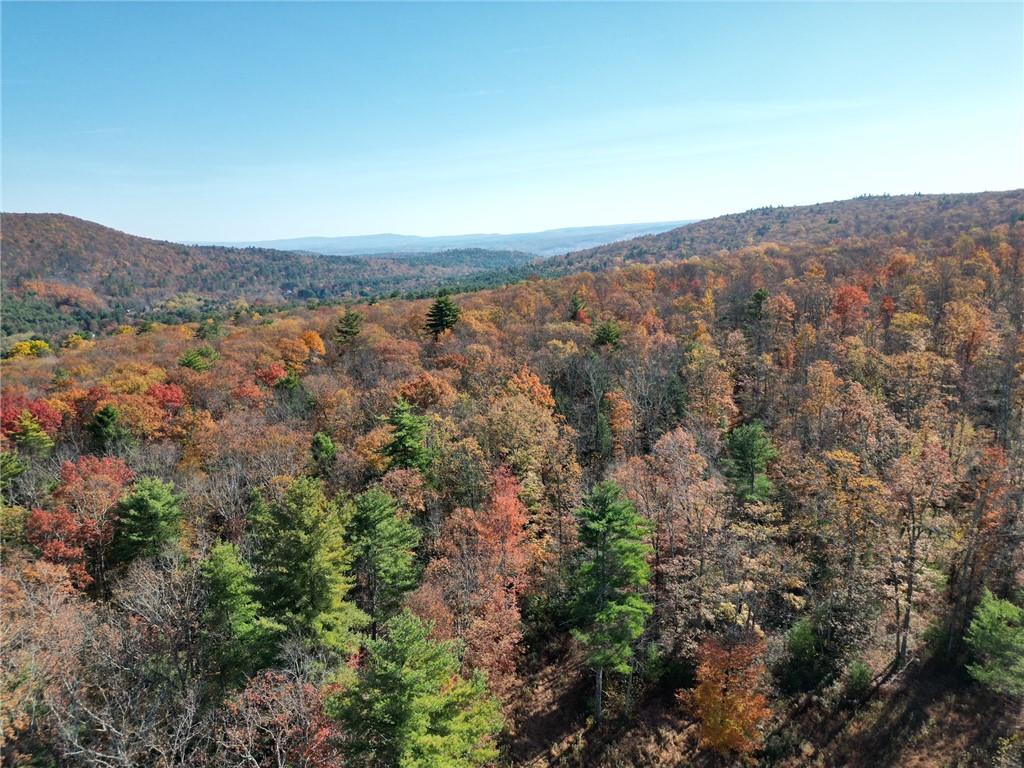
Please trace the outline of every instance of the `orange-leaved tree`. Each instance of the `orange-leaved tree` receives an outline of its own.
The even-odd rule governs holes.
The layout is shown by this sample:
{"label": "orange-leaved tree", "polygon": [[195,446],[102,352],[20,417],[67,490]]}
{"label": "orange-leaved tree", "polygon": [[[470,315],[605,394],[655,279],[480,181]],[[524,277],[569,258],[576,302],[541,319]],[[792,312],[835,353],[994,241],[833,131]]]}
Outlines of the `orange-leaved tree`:
{"label": "orange-leaved tree", "polygon": [[746,756],[759,749],[762,740],[761,727],[772,715],[768,700],[762,690],[765,667],[763,661],[765,646],[763,638],[745,637],[740,639],[730,640],[708,639],[700,646],[697,676],[698,684],[693,691],[680,691],[677,698],[701,720],[700,743],[702,747],[713,749],[723,756],[733,755]]}

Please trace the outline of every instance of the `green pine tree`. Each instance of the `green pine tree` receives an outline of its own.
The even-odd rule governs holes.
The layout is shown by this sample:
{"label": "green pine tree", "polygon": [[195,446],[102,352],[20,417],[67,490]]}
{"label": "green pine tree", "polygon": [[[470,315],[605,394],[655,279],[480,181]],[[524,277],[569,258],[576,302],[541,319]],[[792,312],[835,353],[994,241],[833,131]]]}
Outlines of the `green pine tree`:
{"label": "green pine tree", "polygon": [[385,623],[381,638],[368,642],[366,659],[358,683],[336,698],[327,700],[328,713],[343,723],[348,739],[345,745],[350,766],[417,768],[467,768],[489,764],[498,756],[494,740],[503,725],[500,706],[489,693],[483,675],[479,673],[468,679],[459,676],[459,648],[453,641],[440,642],[430,637],[430,628],[409,612],[403,612]]}
{"label": "green pine tree", "polygon": [[204,372],[211,369],[220,356],[213,348],[208,345],[204,345],[187,351],[180,357],[178,362],[180,366],[188,368],[198,372]]}
{"label": "green pine tree", "polygon": [[314,436],[311,445],[311,453],[313,462],[319,475],[324,477],[328,476],[336,458],[337,450],[335,443],[330,436],[322,432],[317,432]]}
{"label": "green pine tree", "polygon": [[352,651],[358,644],[355,631],[365,623],[366,616],[353,604],[345,599],[352,585],[349,573],[350,558],[343,539],[346,522],[337,506],[326,498],[321,481],[307,477],[299,477],[292,482],[282,499],[269,503],[259,501],[251,517],[256,541],[257,583],[260,589],[260,600],[271,618],[303,637],[339,651]]}
{"label": "green pine tree", "polygon": [[415,413],[411,404],[403,398],[397,398],[391,412],[386,421],[393,429],[391,440],[383,449],[383,454],[391,459],[391,467],[415,469],[425,473],[429,470],[433,463],[433,454],[426,442],[426,438],[429,431],[429,419]]}
{"label": "green pine tree", "polygon": [[218,318],[207,318],[205,321],[200,323],[196,333],[197,337],[203,340],[214,340],[225,334],[220,321]]}
{"label": "green pine tree", "polygon": [[768,463],[777,457],[777,452],[763,426],[758,421],[750,424],[735,427],[726,437],[726,445],[729,456],[724,463],[725,473],[732,483],[736,494],[745,501],[764,501],[775,491],[773,485],[764,473]]}
{"label": "green pine tree", "polygon": [[592,341],[595,347],[607,346],[614,349],[619,347],[622,333],[621,327],[615,320],[609,319],[599,324],[595,329],[593,333]]}
{"label": "green pine tree", "polygon": [[212,548],[200,567],[207,590],[207,603],[204,615],[205,641],[211,657],[216,662],[222,682],[226,685],[239,684],[247,676],[271,664],[277,652],[278,644],[285,630],[284,626],[261,615],[261,607],[254,597],[256,590],[253,571],[233,543],[217,543]]}
{"label": "green pine tree", "polygon": [[766,303],[770,295],[767,289],[760,287],[750,297],[746,304],[745,311],[746,318],[750,323],[755,324],[761,323],[765,317],[766,307]]}
{"label": "green pine tree", "polygon": [[15,430],[12,436],[16,445],[26,454],[40,457],[48,455],[54,445],[52,438],[45,432],[32,414],[26,410],[18,416]]}
{"label": "green pine tree", "polygon": [[10,452],[2,452],[0,455],[0,490],[5,494],[10,492],[13,485],[13,481],[27,470],[27,466],[24,462],[16,453]]}
{"label": "green pine tree", "polygon": [[435,342],[442,333],[454,327],[461,313],[460,307],[447,295],[441,295],[435,300],[428,313],[425,328],[433,335]]}
{"label": "green pine tree", "polygon": [[1011,602],[996,598],[986,588],[966,634],[966,640],[976,663],[968,665],[967,669],[973,678],[992,691],[1009,696],[1024,696],[1024,610]]}
{"label": "green pine tree", "polygon": [[416,586],[417,572],[414,551],[420,540],[420,532],[407,517],[401,516],[397,502],[383,490],[374,488],[357,496],[352,506],[349,528],[349,540],[353,558],[353,569],[356,576],[359,606],[371,617],[371,635],[375,635],[377,622],[391,613],[397,607],[404,592]]}
{"label": "green pine tree", "polygon": [[145,477],[139,480],[132,491],[121,501],[119,518],[116,526],[113,546],[115,557],[123,563],[139,557],[151,557],[157,555],[168,545],[178,540],[181,534],[182,513],[180,507],[180,497],[175,494],[173,484],[156,478]]}
{"label": "green pine tree", "polygon": [[598,719],[602,716],[603,676],[606,669],[628,673],[634,644],[641,634],[652,607],[643,596],[651,575],[647,559],[651,550],[645,539],[647,524],[615,483],[606,480],[593,488],[583,507],[579,509],[581,564],[578,576],[576,611],[578,628],[573,633],[585,649],[587,659],[595,674],[595,712]]}
{"label": "green pine tree", "polygon": [[745,308],[745,316],[743,324],[748,336],[753,340],[755,354],[760,354],[764,351],[766,343],[766,331],[765,326],[767,311],[767,302],[770,296],[769,292],[763,287],[756,290],[750,297]]}
{"label": "green pine tree", "polygon": [[361,314],[353,310],[346,310],[339,318],[334,331],[334,341],[341,346],[346,346],[352,343],[361,331],[363,323],[363,318]]}
{"label": "green pine tree", "polygon": [[588,306],[586,301],[579,291],[574,291],[571,298],[570,307],[570,320],[577,321],[583,320],[586,316],[586,311]]}
{"label": "green pine tree", "polygon": [[120,413],[116,407],[108,404],[97,411],[90,422],[86,426],[87,432],[91,435],[96,449],[102,452],[106,452],[115,450],[131,441],[131,434],[129,429],[121,422]]}
{"label": "green pine tree", "polygon": [[316,405],[316,400],[306,387],[297,371],[293,369],[288,371],[284,378],[280,379],[274,386],[277,403],[285,408],[294,416],[302,418],[308,415]]}

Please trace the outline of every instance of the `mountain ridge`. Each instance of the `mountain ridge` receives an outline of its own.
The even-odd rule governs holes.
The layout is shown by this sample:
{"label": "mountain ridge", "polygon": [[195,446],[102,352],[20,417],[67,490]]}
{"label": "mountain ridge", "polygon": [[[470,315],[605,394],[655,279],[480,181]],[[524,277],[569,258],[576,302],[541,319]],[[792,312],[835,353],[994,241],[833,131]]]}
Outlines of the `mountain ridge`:
{"label": "mountain ridge", "polygon": [[957,235],[969,226],[991,226],[1011,222],[1024,214],[1024,188],[1008,190],[946,194],[864,195],[854,198],[796,206],[767,206],[700,220],[668,231],[585,249],[551,259],[545,263],[545,275],[560,275],[582,270],[598,270],[633,262],[649,262],[667,258],[685,258],[774,241],[783,242],[798,239],[821,245],[852,238],[902,233],[912,238],[924,239]]}
{"label": "mountain ridge", "polygon": [[232,303],[242,300],[266,307],[310,300],[364,300],[392,294],[429,291],[445,281],[468,278],[482,272],[501,275],[503,270],[533,262],[535,254],[505,250],[457,249],[433,253],[384,254],[364,256],[324,255],[271,249],[189,245],[140,237],[66,214],[0,214],[0,246],[3,258],[4,338],[35,331],[49,335],[76,329],[95,331],[142,317],[181,322],[225,311]]}
{"label": "mountain ridge", "polygon": [[542,256],[553,256],[648,234],[656,234],[693,223],[694,219],[669,221],[566,227],[519,233],[472,233],[453,235],[424,236],[393,233],[377,233],[365,235],[333,236],[311,236],[262,240],[222,241],[197,241],[196,245],[207,245],[231,247],[258,247],[336,255],[376,255],[382,253],[421,252],[436,252],[452,248],[480,247],[489,249],[526,251]]}

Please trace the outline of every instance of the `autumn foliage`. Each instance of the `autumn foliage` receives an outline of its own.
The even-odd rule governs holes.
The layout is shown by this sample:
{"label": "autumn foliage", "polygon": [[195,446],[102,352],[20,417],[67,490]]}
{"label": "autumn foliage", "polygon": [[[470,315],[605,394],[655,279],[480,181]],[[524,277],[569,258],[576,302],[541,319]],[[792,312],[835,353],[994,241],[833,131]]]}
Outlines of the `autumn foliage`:
{"label": "autumn foliage", "polygon": [[[123,276],[141,303],[172,302],[161,322],[112,317],[43,351],[0,361],[0,532],[3,544],[2,708],[5,762],[92,768],[105,765],[479,766],[488,764],[675,765],[730,761],[844,765],[866,737],[895,765],[928,740],[891,736],[890,723],[926,722],[947,701],[971,760],[994,762],[1008,729],[1016,701],[1024,524],[1024,193],[860,199],[792,209],[761,209],[545,261],[504,287],[421,298],[308,302],[277,311],[278,296],[240,301],[231,291],[267,286],[260,264],[291,282],[291,257],[218,251],[224,261],[205,273],[209,252],[149,242]],[[49,220],[32,245],[31,220],[13,219],[17,292],[33,287],[74,313],[91,297],[41,284],[30,255],[67,236],[68,269],[96,288],[133,243],[110,234],[107,252],[64,220]],[[205,276],[215,277],[208,293],[159,299]],[[169,269],[167,287],[146,277],[154,264]],[[328,283],[316,296],[341,298]]]}
{"label": "autumn foliage", "polygon": [[93,582],[97,571],[103,570],[105,549],[112,542],[114,521],[113,511],[133,473],[121,459],[107,457],[101,458],[86,455],[73,462],[65,462],[61,467],[59,484],[52,494],[56,505],[52,510],[34,509],[25,522],[28,540],[36,546],[47,561],[66,565],[72,578],[78,586],[85,587]]}
{"label": "autumn foliage", "polygon": [[762,728],[771,716],[768,700],[762,691],[766,670],[762,660],[764,649],[764,641],[748,639],[724,642],[710,638],[701,645],[698,656],[697,685],[694,690],[679,693],[680,700],[691,708],[701,724],[700,743],[724,755],[746,755],[758,749],[762,742]]}

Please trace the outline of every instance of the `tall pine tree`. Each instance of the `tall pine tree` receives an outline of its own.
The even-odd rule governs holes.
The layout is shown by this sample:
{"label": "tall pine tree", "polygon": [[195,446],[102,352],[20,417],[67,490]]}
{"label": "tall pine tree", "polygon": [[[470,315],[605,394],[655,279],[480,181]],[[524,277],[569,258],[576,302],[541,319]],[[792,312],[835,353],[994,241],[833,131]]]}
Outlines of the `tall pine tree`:
{"label": "tall pine tree", "polygon": [[270,617],[304,638],[338,651],[349,652],[357,646],[356,630],[365,623],[365,615],[346,598],[353,584],[349,575],[350,559],[344,540],[345,521],[337,506],[326,498],[321,481],[305,476],[294,480],[281,499],[270,503],[259,501],[251,518],[256,541],[257,583],[260,589],[260,599]]}
{"label": "tall pine tree", "polygon": [[643,596],[652,575],[647,560],[652,548],[645,541],[646,523],[615,483],[607,481],[594,486],[582,509],[578,509],[581,562],[578,578],[576,608],[577,628],[573,634],[584,647],[588,661],[595,673],[595,714],[600,719],[602,715],[604,673],[606,669],[626,673],[633,653],[633,645],[642,632],[647,618],[652,613],[652,606]]}
{"label": "tall pine tree", "polygon": [[488,693],[484,676],[478,673],[467,680],[459,675],[458,645],[451,641],[439,642],[430,636],[430,628],[409,612],[403,612],[385,623],[381,638],[369,641],[359,682],[337,698],[328,701],[328,712],[343,723],[347,738],[345,746],[350,766],[400,766],[404,768],[467,768],[489,764],[499,755],[494,741],[503,724],[500,706]]}
{"label": "tall pine tree", "polygon": [[986,587],[966,635],[966,640],[975,663],[969,664],[967,668],[971,676],[987,688],[998,693],[1009,696],[1024,696],[1024,610],[1008,600],[996,599]]}
{"label": "tall pine tree", "polygon": [[383,454],[391,460],[391,467],[413,469],[427,473],[433,462],[433,455],[426,441],[429,430],[429,420],[413,411],[413,406],[401,396],[395,402],[386,422],[392,427],[392,438],[383,449]]}
{"label": "tall pine tree", "polygon": [[181,518],[180,499],[174,492],[174,485],[153,477],[139,479],[132,491],[121,502],[118,522],[115,529],[114,552],[116,559],[124,562],[139,557],[150,557],[159,554],[164,547],[177,540],[181,533]]}
{"label": "tall pine tree", "polygon": [[44,431],[34,416],[26,410],[18,416],[15,430],[12,436],[13,440],[24,453],[40,457],[48,455],[54,445],[52,438]]}
{"label": "tall pine tree", "polygon": [[323,432],[318,432],[314,434],[311,444],[311,456],[315,468],[318,475],[325,478],[329,477],[331,468],[337,456],[337,448],[331,437],[327,434]]}
{"label": "tall pine tree", "polygon": [[91,421],[86,425],[86,429],[92,437],[95,448],[101,452],[114,451],[131,441],[131,433],[121,420],[120,413],[117,408],[108,404],[96,411]]}
{"label": "tall pine tree", "polygon": [[726,441],[729,457],[725,463],[725,472],[731,481],[738,496],[745,501],[764,501],[771,495],[774,489],[772,483],[764,473],[768,462],[777,457],[777,452],[771,440],[759,422],[737,426],[728,434]]}
{"label": "tall pine tree", "polygon": [[349,346],[361,332],[363,322],[363,318],[361,314],[353,310],[347,310],[341,314],[335,327],[333,338],[336,344],[340,346]]}
{"label": "tall pine tree", "polygon": [[349,539],[356,578],[358,604],[371,618],[371,635],[376,636],[377,622],[396,608],[403,593],[415,586],[417,574],[414,551],[420,540],[420,532],[408,518],[400,515],[398,505],[392,497],[381,489],[371,489],[357,496],[352,506]]}
{"label": "tall pine tree", "polygon": [[433,335],[435,342],[446,331],[454,327],[460,316],[462,310],[448,295],[441,295],[435,300],[428,313],[425,328]]}
{"label": "tall pine tree", "polygon": [[207,591],[207,604],[204,616],[205,641],[210,657],[216,661],[222,684],[229,685],[240,683],[247,676],[269,665],[276,654],[278,642],[285,630],[284,626],[263,616],[261,607],[255,598],[256,589],[252,567],[242,558],[235,544],[219,543],[212,547],[201,568]]}
{"label": "tall pine tree", "polygon": [[6,494],[11,491],[15,479],[26,472],[28,467],[22,459],[14,452],[5,452],[0,453],[0,491]]}

